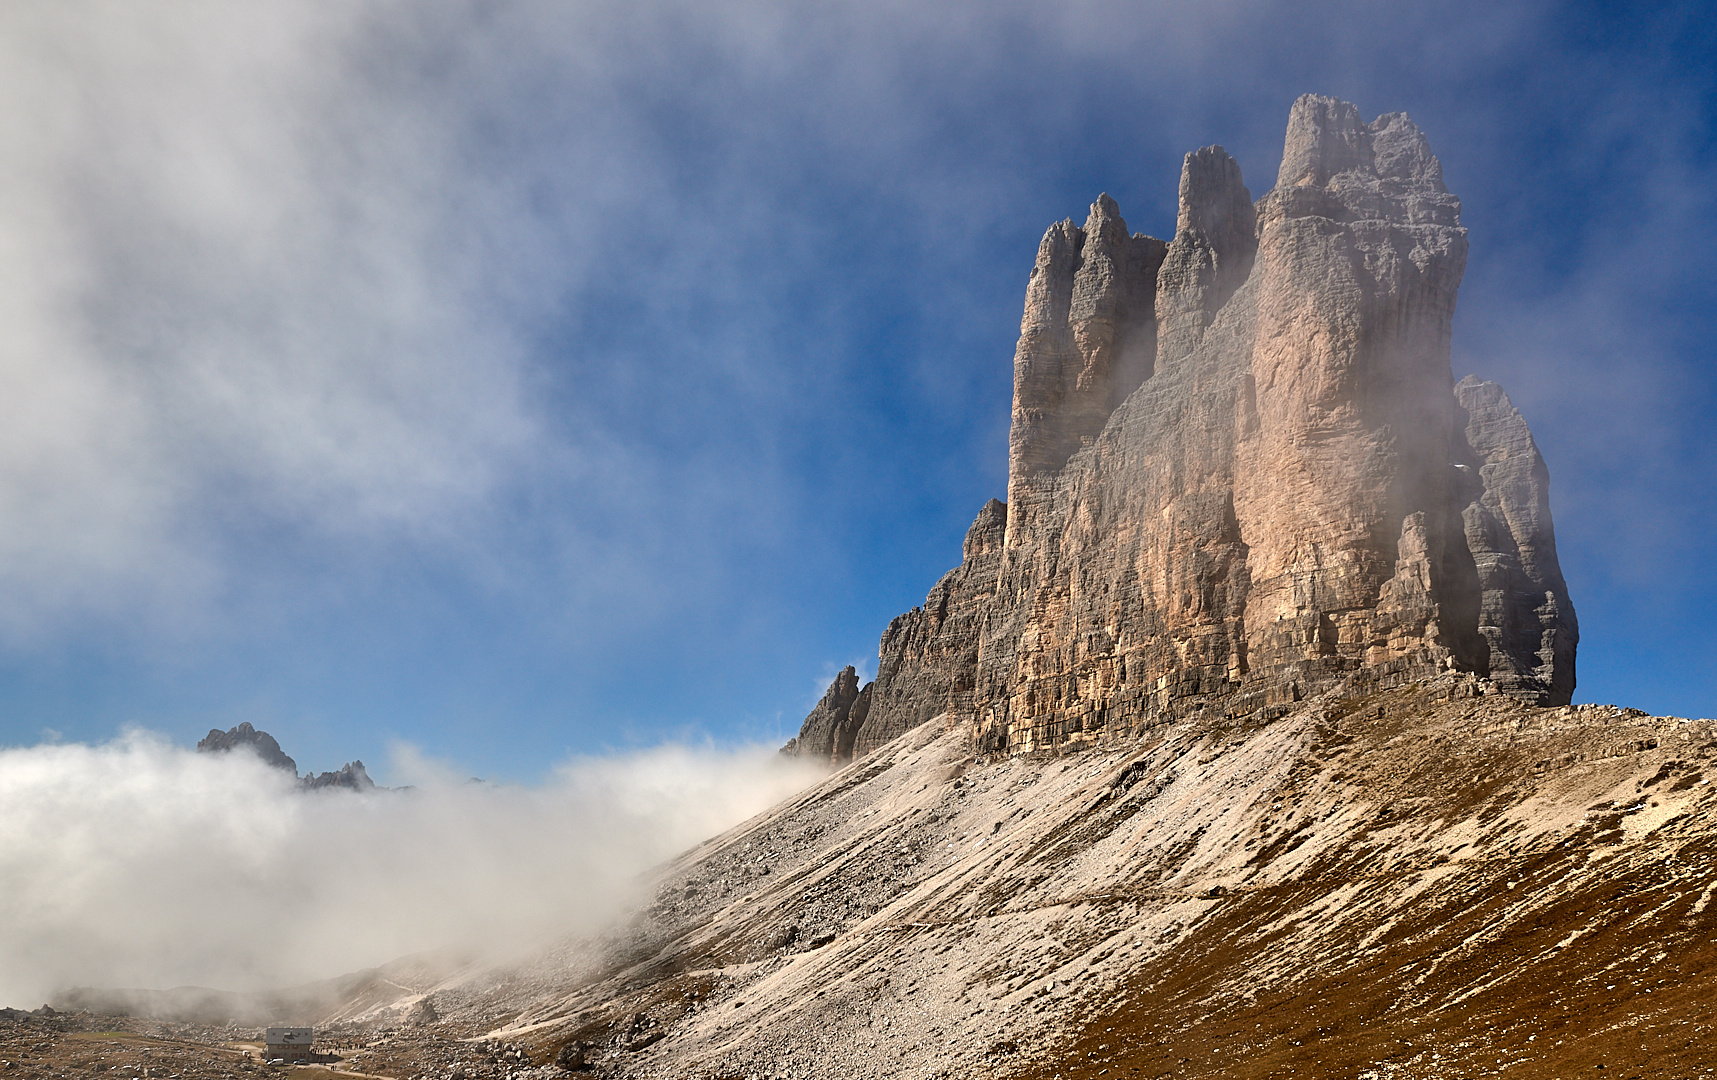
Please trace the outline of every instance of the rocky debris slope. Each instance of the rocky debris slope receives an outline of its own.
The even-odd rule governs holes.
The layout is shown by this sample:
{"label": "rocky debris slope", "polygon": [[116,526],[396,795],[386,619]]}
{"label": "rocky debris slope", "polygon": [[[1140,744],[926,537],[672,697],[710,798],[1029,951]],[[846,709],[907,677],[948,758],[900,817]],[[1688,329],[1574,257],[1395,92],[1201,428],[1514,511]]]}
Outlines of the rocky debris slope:
{"label": "rocky debris slope", "polygon": [[1356,699],[1331,691],[1266,722],[1190,717],[1131,738],[1050,753],[974,759],[963,733],[925,724],[762,816],[688,853],[660,875],[650,908],[608,938],[525,967],[460,975],[433,989],[442,1024],[502,1017],[486,1038],[540,1069],[575,1063],[597,1077],[1011,1077],[1351,1075],[1477,1075],[1506,1060],[1510,1076],[1557,1077],[1585,1068],[1656,1062],[1675,1075],[1717,1064],[1709,1049],[1717,982],[1717,725],[1596,706],[1549,708],[1525,705],[1471,674],[1452,674]]}
{"label": "rocky debris slope", "polygon": [[301,790],[342,789],[361,792],[375,790],[375,785],[361,760],[349,762],[336,771],[309,774],[299,777],[295,760],[284,753],[276,739],[266,732],[257,730],[247,721],[225,732],[213,728],[196,746],[199,753],[227,753],[241,749],[254,753],[266,764],[289,772],[297,778]]}
{"label": "rocky debris slope", "polygon": [[966,537],[963,562],[883,634],[874,685],[837,685],[807,721],[791,752],[836,760],[867,752],[940,715],[981,751],[1015,753],[1135,731],[1204,711],[1239,718],[1281,709],[1341,682],[1361,693],[1454,671],[1478,674],[1521,701],[1558,706],[1572,700],[1577,624],[1556,557],[1545,465],[1521,416],[1497,385],[1451,377],[1449,329],[1468,248],[1458,206],[1421,131],[1402,113],[1364,122],[1352,104],[1307,94],[1292,105],[1277,185],[1254,203],[1237,163],[1218,146],[1185,157],[1175,238],[1168,242],[1129,232],[1113,199],[1101,195],[1082,226],[1063,220],[1045,234],[1028,285],[1015,366],[1007,503],[987,504]]}

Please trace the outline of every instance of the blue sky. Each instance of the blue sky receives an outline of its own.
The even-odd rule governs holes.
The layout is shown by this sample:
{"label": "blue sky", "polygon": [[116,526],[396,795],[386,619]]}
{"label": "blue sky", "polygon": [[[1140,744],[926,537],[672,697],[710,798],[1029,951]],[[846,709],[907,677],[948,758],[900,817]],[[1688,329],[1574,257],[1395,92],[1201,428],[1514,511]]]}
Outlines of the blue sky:
{"label": "blue sky", "polygon": [[1717,413],[1717,160],[1712,23],[1702,6],[1269,4],[645,3],[52,5],[0,14],[0,380],[0,745],[105,740],[136,724],[183,743],[245,720],[273,732],[306,769],[363,758],[382,779],[399,742],[481,776],[532,779],[565,756],[682,740],[722,744],[785,739],[840,666],[873,664],[878,634],[957,561],[962,532],[986,498],[1003,494],[1011,355],[1026,278],[1041,231],[1109,191],[1134,230],[1169,236],[1181,155],[1215,142],[1235,153],[1256,196],[1274,175],[1289,103],[1306,90],[1347,97],[1369,115],[1404,109],[1426,130],[1463,205],[1472,253],[1456,319],[1454,370],[1500,380],[1530,421],[1551,467],[1558,543],[1582,627],[1577,697],[1690,716],[1717,714],[1717,559],[1710,418]]}

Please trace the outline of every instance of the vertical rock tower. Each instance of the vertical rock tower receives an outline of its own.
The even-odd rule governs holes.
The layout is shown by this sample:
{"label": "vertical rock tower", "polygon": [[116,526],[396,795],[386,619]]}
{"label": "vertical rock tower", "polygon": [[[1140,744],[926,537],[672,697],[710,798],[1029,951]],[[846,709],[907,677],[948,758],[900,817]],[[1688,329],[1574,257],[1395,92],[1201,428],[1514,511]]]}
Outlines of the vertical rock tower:
{"label": "vertical rock tower", "polygon": [[967,727],[979,752],[1022,752],[1129,731],[1205,710],[1239,716],[1277,708],[1344,681],[1357,693],[1455,671],[1480,674],[1501,691],[1544,706],[1570,701],[1578,627],[1556,556],[1545,466],[1522,417],[1495,383],[1451,378],[1450,325],[1468,246],[1454,198],[1420,129],[1399,112],[1365,123],[1352,104],[1309,94],[1293,103],[1277,185],[1255,204],[1236,162],[1218,146],[1185,156],[1175,237],[1169,242],[1129,232],[1113,199],[1100,195],[1083,226],[1064,220],[1045,233],[1029,282],[1015,362],[1007,503],[986,504],[966,536],[963,562],[882,635],[877,681],[861,689],[849,668],[810,718],[789,752],[838,761],[863,753],[932,718]]}

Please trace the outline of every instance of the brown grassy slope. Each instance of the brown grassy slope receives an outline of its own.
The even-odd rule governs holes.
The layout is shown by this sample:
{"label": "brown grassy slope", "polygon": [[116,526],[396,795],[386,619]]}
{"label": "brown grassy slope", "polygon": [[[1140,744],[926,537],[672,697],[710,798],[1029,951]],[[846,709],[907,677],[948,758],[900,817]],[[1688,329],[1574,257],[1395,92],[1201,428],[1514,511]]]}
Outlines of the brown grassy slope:
{"label": "brown grassy slope", "polygon": [[[1287,880],[1217,901],[1172,953],[1132,970],[1115,999],[1078,1018],[1021,1076],[1377,1076],[1695,1076],[1717,1067],[1717,912],[1710,907],[1717,876],[1708,754],[1707,731],[1634,720],[1607,742],[1604,728],[1483,735],[1442,762],[1427,754],[1417,766],[1366,738],[1337,758],[1367,772],[1352,796],[1375,808],[1376,820]],[[1400,827],[1439,826],[1461,836],[1461,818],[1473,838],[1421,866],[1379,873],[1358,871]],[[1604,795],[1577,819],[1565,820],[1566,809],[1584,794]],[[1550,750],[1564,755],[1563,768],[1535,768],[1527,759]]]}

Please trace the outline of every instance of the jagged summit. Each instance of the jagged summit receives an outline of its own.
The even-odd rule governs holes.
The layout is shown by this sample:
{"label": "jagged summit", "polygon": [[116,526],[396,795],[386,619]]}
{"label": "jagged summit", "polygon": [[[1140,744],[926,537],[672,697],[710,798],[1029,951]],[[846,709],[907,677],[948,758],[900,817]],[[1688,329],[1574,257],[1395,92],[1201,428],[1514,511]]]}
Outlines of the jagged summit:
{"label": "jagged summit", "polygon": [[299,778],[296,761],[284,753],[276,739],[267,732],[258,730],[248,722],[244,722],[227,731],[212,729],[197,745],[197,751],[203,753],[227,753],[240,749],[255,753],[264,763],[292,774],[298,781],[300,788],[307,791],[331,788],[339,788],[357,791],[368,791],[377,788],[361,760],[350,761],[336,771],[306,774]]}
{"label": "jagged summit", "polygon": [[203,753],[223,753],[242,748],[256,754],[265,764],[288,771],[297,777],[297,765],[294,759],[284,753],[277,740],[267,732],[259,731],[249,722],[242,722],[226,732],[212,728],[207,735],[198,742],[196,749]]}
{"label": "jagged summit", "polygon": [[1139,730],[1196,712],[1248,715],[1277,710],[1344,681],[1363,693],[1457,670],[1532,704],[1565,705],[1572,698],[1577,621],[1556,559],[1546,469],[1523,419],[1498,386],[1469,378],[1456,385],[1448,361],[1451,322],[1468,236],[1424,134],[1401,112],[1365,122],[1353,104],[1309,94],[1292,105],[1277,186],[1254,203],[1237,161],[1216,145],[1185,156],[1175,237],[1169,242],[1129,232],[1114,199],[1099,195],[1082,226],[1065,219],[1046,231],[1028,282],[1015,364],[1007,504],[990,502],[967,533],[963,563],[882,634],[876,683],[861,688],[848,670],[810,717],[789,752],[844,761],[939,715],[968,730],[979,752],[1019,752]]}

